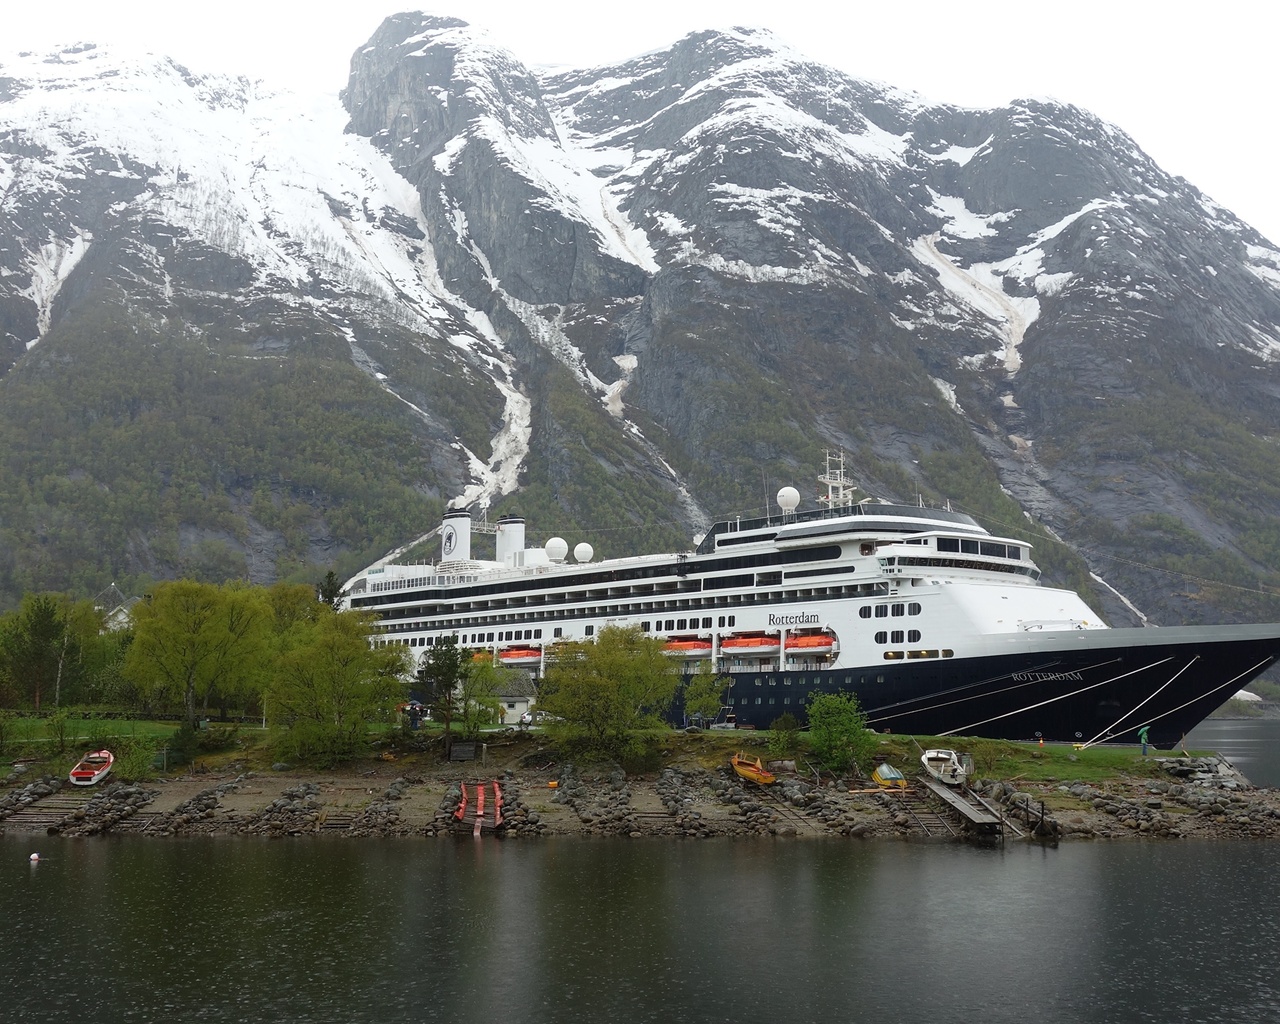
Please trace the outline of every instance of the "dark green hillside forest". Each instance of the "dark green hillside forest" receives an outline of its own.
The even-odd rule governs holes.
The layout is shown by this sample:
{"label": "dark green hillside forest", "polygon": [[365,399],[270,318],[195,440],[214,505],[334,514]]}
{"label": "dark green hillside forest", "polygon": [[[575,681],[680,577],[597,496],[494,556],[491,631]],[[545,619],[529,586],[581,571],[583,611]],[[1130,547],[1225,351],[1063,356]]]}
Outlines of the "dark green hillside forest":
{"label": "dark green hillside forest", "polygon": [[[1088,408],[1064,408],[1062,436],[1072,438],[1072,445],[1046,442],[1038,450],[1043,463],[1072,472],[1082,465],[1095,468],[1130,503],[1117,505],[1117,516],[1081,522],[1083,534],[1109,578],[1123,588],[1137,566],[1161,570],[1186,622],[1234,621],[1280,621],[1280,496],[1280,437],[1251,433],[1251,427],[1265,432],[1267,424],[1233,419],[1153,363],[1143,362],[1136,369],[1150,395]],[[1136,465],[1153,474],[1198,515],[1198,520],[1151,507],[1149,491],[1125,483]],[[1228,529],[1234,543],[1226,545],[1217,539]],[[1199,523],[1221,524],[1209,530],[1198,529]]]}
{"label": "dark green hillside forest", "polygon": [[[349,363],[294,351],[271,359],[211,349],[200,340],[162,332],[116,306],[98,306],[69,317],[0,382],[0,608],[14,606],[24,593],[54,590],[90,595],[115,581],[127,592],[139,592],[145,579],[181,576],[215,582],[236,578],[290,579],[313,571],[317,562],[354,569],[372,552],[382,553],[437,519],[442,506],[414,488],[427,477],[425,444],[396,400],[381,391]],[[268,565],[249,565],[250,539],[269,553]]]}

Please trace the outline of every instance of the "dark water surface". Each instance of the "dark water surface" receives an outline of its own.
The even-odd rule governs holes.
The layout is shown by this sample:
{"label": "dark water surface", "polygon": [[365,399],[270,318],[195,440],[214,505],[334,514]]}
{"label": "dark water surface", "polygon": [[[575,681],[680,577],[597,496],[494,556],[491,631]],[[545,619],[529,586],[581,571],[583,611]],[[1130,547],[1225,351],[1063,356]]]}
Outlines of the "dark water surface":
{"label": "dark water surface", "polygon": [[0,1012],[4,1021],[512,1021],[743,1022],[920,1021],[941,1013],[956,1021],[1013,1022],[1122,1021],[1280,1021],[1280,851],[1265,843],[1088,843],[996,849],[859,841],[365,840],[75,840],[0,836]]}
{"label": "dark water surface", "polygon": [[1254,785],[1280,788],[1280,720],[1245,719],[1241,720],[1209,720],[1202,723],[1187,735],[1187,747],[1193,750],[1213,750],[1227,757]]}

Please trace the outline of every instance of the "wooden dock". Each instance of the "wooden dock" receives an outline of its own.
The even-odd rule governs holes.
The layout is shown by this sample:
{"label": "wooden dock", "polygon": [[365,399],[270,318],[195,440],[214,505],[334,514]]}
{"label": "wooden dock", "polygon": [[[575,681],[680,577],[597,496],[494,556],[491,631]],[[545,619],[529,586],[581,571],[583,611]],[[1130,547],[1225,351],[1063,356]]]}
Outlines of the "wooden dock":
{"label": "wooden dock", "polygon": [[970,788],[949,786],[928,776],[921,776],[918,781],[947,806],[959,819],[969,831],[1003,835],[1007,830],[1018,837],[1022,837],[1025,833],[997,808],[993,806]]}

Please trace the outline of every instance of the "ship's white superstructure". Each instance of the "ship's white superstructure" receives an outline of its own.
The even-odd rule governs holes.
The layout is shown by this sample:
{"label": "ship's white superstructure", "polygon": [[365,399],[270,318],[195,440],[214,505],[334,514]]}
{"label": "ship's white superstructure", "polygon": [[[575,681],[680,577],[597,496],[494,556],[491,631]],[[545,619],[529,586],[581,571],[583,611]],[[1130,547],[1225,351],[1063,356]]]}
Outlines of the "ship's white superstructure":
{"label": "ship's white superstructure", "polygon": [[694,551],[596,560],[590,546],[552,538],[540,547],[526,547],[524,520],[510,516],[497,522],[493,559],[475,558],[471,515],[451,510],[441,527],[442,559],[434,565],[386,565],[356,577],[345,595],[348,606],[376,611],[381,620],[377,643],[405,645],[419,662],[431,646],[446,639],[538,676],[544,674],[558,642],[590,640],[608,626],[634,627],[664,640],[668,653],[690,671],[707,662],[726,679],[725,701],[740,722],[765,727],[786,711],[804,721],[806,703],[816,692],[855,692],[875,726],[916,732],[1053,737],[1081,742],[1124,736],[1145,724],[1172,739],[1268,666],[1280,652],[1280,627],[1183,627],[1159,630],[1112,630],[1072,591],[1042,586],[1027,542],[991,534],[966,515],[944,509],[866,501],[853,503],[839,463],[822,478],[829,488],[823,507],[799,513],[795,489],[779,491],[777,515],[716,523]]}

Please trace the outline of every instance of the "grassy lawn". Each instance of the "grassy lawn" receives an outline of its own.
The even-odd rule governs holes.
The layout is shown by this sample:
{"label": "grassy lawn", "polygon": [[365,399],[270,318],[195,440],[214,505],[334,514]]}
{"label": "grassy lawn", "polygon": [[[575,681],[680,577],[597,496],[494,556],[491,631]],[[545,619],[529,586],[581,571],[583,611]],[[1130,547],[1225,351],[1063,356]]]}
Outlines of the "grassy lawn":
{"label": "grassy lawn", "polygon": [[[912,776],[919,772],[921,750],[931,747],[951,748],[972,755],[977,776],[1019,783],[1094,783],[1164,777],[1155,759],[1175,753],[1151,750],[1145,760],[1136,746],[1096,746],[1081,751],[1065,744],[1040,745],[976,738],[881,735],[877,755]],[[145,760],[171,742],[179,724],[173,721],[67,718],[60,724],[47,719],[11,718],[6,723],[0,781],[7,776],[11,759],[22,757],[44,760],[47,770],[59,774],[87,750],[105,746],[118,752],[131,750]],[[644,751],[628,767],[629,771],[655,772],[666,766],[698,767],[709,771],[724,765],[733,753],[741,751],[768,759],[769,731],[710,731],[691,733],[658,728],[640,735]],[[272,761],[267,732],[253,724],[236,725],[233,742],[220,748],[202,750],[192,756],[212,769],[233,761],[261,768]],[[398,726],[382,723],[370,726],[371,758],[385,757],[430,762],[438,755],[412,752],[404,747]],[[809,750],[807,734],[801,733],[794,758],[801,773],[808,773],[814,760]],[[430,742],[443,730],[439,723],[425,722],[413,739]],[[535,728],[529,732],[556,747],[555,731]]]}
{"label": "grassy lawn", "polygon": [[[977,776],[1015,781],[1068,783],[1077,782],[1098,783],[1121,778],[1157,778],[1166,776],[1156,763],[1156,757],[1181,755],[1177,752],[1151,750],[1144,760],[1138,747],[1097,745],[1081,751],[1068,744],[1038,744],[976,738],[882,735],[878,754],[909,776],[919,772],[921,751],[933,747],[954,749],[973,756]],[[709,770],[722,764],[739,749],[767,758],[769,731],[709,731],[695,734],[672,733],[650,737],[661,744],[671,760],[691,762]],[[802,733],[795,757],[802,772],[805,759],[811,759],[806,734]]]}

